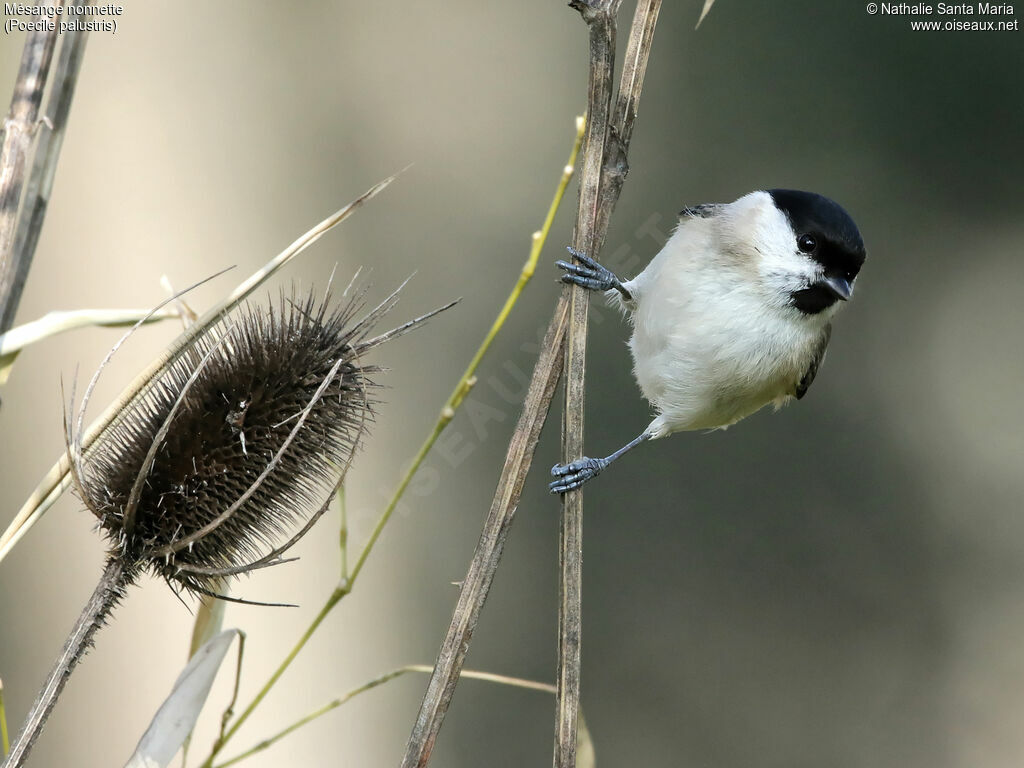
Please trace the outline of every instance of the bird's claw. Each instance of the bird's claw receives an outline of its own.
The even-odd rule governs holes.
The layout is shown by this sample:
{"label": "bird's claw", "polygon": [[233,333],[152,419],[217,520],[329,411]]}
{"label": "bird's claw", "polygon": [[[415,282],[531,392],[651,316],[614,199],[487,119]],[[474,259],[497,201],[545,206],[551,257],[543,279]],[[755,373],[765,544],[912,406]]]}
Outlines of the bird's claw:
{"label": "bird's claw", "polygon": [[567,249],[581,264],[575,264],[560,260],[555,262],[556,266],[565,271],[560,280],[564,283],[577,285],[590,290],[603,290],[618,289],[621,285],[619,278],[605,267],[584,253],[569,247]]}
{"label": "bird's claw", "polygon": [[561,494],[577,488],[600,473],[610,462],[605,459],[595,459],[587,457],[583,457],[568,464],[557,464],[551,469],[551,474],[558,478],[549,484],[549,489],[551,493]]}

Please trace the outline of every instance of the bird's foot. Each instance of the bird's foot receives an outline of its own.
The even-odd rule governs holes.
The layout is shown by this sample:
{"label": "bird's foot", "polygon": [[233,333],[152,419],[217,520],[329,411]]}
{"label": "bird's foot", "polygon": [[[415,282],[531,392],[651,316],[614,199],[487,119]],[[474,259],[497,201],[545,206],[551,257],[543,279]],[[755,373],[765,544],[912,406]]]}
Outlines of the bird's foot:
{"label": "bird's foot", "polygon": [[611,463],[608,459],[583,457],[568,464],[555,464],[550,473],[558,479],[549,484],[549,492],[561,494],[580,487],[586,482],[599,474]]}
{"label": "bird's foot", "polygon": [[604,291],[612,289],[623,291],[622,283],[616,275],[596,261],[584,253],[569,247],[567,249],[581,264],[575,264],[561,260],[555,261],[555,265],[566,272],[560,278],[563,283],[577,285],[590,290],[600,290]]}

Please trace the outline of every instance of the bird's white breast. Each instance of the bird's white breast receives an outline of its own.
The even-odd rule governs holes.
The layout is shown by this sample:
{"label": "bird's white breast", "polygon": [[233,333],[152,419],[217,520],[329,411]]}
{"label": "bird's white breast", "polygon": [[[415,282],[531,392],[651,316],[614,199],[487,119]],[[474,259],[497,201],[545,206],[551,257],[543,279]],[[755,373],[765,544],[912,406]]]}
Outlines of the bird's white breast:
{"label": "bird's white breast", "polygon": [[649,429],[657,438],[675,431],[727,427],[771,402],[781,403],[790,396],[812,360],[827,319],[803,316],[777,295],[778,290],[758,272],[757,260],[723,250],[720,219],[686,219],[662,250],[639,276],[625,285],[637,303],[632,315],[633,333],[629,343],[634,362],[634,374],[644,395],[660,413]]}

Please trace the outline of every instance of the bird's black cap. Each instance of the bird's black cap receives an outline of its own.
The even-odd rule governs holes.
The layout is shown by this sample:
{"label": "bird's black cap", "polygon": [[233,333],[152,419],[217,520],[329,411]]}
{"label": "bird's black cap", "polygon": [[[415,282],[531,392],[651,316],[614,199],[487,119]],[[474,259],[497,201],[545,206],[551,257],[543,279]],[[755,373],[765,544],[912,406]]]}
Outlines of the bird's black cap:
{"label": "bird's black cap", "polygon": [[866,252],[862,237],[856,224],[850,216],[840,205],[828,198],[816,193],[784,189],[772,189],[767,191],[772,197],[777,208],[787,216],[796,235],[810,234],[818,239],[819,245],[815,252],[809,255],[824,266],[827,272],[840,273],[852,280],[858,273],[865,259]]}

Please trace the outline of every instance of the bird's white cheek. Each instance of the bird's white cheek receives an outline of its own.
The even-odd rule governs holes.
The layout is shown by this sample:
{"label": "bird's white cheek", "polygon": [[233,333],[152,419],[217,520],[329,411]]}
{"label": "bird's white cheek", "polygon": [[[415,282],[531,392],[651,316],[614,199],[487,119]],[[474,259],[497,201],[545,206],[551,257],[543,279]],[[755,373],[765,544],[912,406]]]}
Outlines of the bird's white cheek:
{"label": "bird's white cheek", "polygon": [[793,294],[808,287],[817,280],[818,276],[814,270],[797,268],[788,270],[776,270],[765,273],[762,278],[762,294],[765,304],[776,309],[791,308],[793,304]]}

